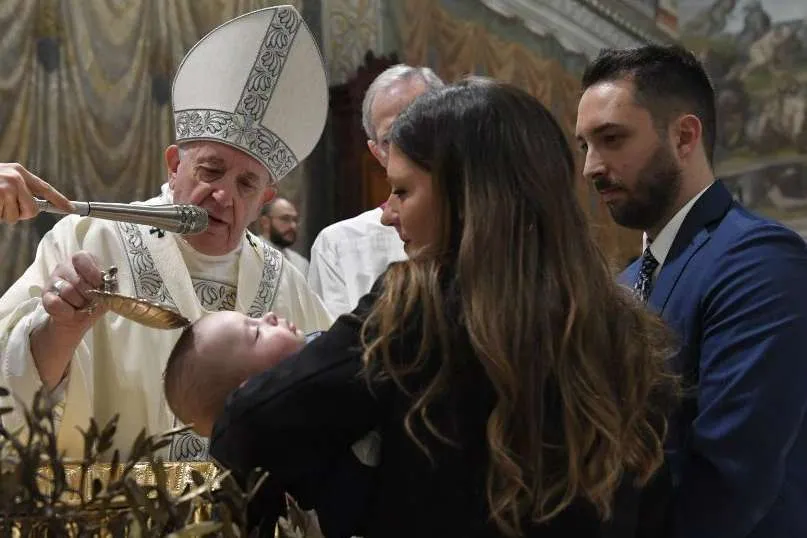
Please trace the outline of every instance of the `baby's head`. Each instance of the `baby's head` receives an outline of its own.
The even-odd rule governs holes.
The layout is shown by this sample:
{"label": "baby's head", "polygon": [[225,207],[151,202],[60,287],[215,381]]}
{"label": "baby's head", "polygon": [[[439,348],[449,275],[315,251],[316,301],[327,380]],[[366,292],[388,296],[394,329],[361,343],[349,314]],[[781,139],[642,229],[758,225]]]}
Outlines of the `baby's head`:
{"label": "baby's head", "polygon": [[301,348],[304,343],[304,336],[291,323],[270,313],[262,318],[252,318],[237,312],[226,311],[213,313],[203,317],[184,330],[169,356],[164,375],[164,390],[169,407],[179,420],[186,424],[193,424],[196,432],[204,436],[209,436],[216,419],[223,409],[228,394],[250,377],[276,364]]}

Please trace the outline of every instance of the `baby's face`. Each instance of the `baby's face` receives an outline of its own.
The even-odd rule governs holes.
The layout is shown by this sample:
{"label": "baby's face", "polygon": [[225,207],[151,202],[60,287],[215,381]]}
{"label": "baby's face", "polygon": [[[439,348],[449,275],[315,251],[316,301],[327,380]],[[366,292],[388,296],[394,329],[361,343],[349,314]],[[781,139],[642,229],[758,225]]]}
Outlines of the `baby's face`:
{"label": "baby's face", "polygon": [[220,356],[222,360],[239,361],[251,374],[260,372],[274,365],[300,349],[304,344],[304,335],[291,323],[270,313],[261,318],[251,318],[238,312],[225,311],[209,314],[198,321],[196,332],[199,336],[199,352],[209,353],[211,357]]}
{"label": "baby's face", "polygon": [[[213,377],[225,385],[236,383],[232,386],[219,386],[227,391],[233,390],[249,378],[275,365],[300,349],[304,344],[304,335],[291,323],[270,313],[261,318],[251,318],[241,313],[227,311],[209,314],[194,323],[194,356],[189,358],[196,363],[196,368],[213,369]],[[194,430],[201,435],[209,437],[216,416],[205,416],[202,408],[190,402],[183,405],[172,406],[174,412],[183,412],[184,416],[177,415],[180,420],[187,424],[194,423]]]}

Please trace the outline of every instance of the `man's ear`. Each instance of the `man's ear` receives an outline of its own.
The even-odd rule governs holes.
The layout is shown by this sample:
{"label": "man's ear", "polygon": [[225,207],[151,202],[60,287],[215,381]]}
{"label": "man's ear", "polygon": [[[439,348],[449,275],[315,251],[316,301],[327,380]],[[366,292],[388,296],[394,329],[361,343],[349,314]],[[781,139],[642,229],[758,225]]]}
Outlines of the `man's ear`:
{"label": "man's ear", "polygon": [[164,157],[168,176],[168,181],[169,185],[173,190],[178,168],[180,162],[179,149],[177,145],[172,144],[167,147],[164,153]]}
{"label": "man's ear", "polygon": [[703,133],[700,119],[691,113],[680,117],[676,125],[676,132],[673,133],[676,150],[680,159],[688,159],[696,149],[701,146]]}
{"label": "man's ear", "polygon": [[268,186],[264,191],[262,205],[264,205],[272,201],[277,195],[277,187],[273,186]]}
{"label": "man's ear", "polygon": [[383,154],[379,148],[377,143],[372,140],[367,140],[367,144],[368,148],[371,153],[376,159],[382,167],[386,167],[383,158]]}

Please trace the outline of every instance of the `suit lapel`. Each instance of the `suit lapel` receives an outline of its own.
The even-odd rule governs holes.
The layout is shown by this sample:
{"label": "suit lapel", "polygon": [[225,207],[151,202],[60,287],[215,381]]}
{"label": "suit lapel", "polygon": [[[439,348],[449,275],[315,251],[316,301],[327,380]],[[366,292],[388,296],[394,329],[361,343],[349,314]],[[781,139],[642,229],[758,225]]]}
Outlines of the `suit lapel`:
{"label": "suit lapel", "polygon": [[638,278],[638,274],[641,264],[642,258],[640,257],[623,270],[618,276],[617,281],[620,284],[631,289],[632,289]]}
{"label": "suit lapel", "polygon": [[648,300],[648,302],[657,312],[662,313],[672,292],[676,285],[683,270],[691,258],[701,247],[708,239],[709,235],[707,229],[703,228],[685,246],[675,257],[668,256],[658,276]]}
{"label": "suit lapel", "polygon": [[710,238],[709,224],[717,220],[722,219],[732,204],[732,197],[721,181],[715,181],[694,205],[685,218],[679,230],[653,287],[648,303],[659,313],[663,311],[684,269],[692,257]]}

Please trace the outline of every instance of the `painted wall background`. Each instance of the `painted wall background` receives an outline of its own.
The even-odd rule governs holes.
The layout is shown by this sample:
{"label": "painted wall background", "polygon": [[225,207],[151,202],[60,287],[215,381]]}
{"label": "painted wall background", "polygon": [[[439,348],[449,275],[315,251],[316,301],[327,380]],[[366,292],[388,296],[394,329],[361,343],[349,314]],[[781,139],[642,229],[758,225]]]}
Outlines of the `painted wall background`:
{"label": "painted wall background", "polygon": [[717,175],[726,181],[737,199],[753,210],[780,220],[807,237],[807,0],[678,0],[682,42],[700,56],[711,76],[717,92],[718,114],[718,143],[715,162]]}

